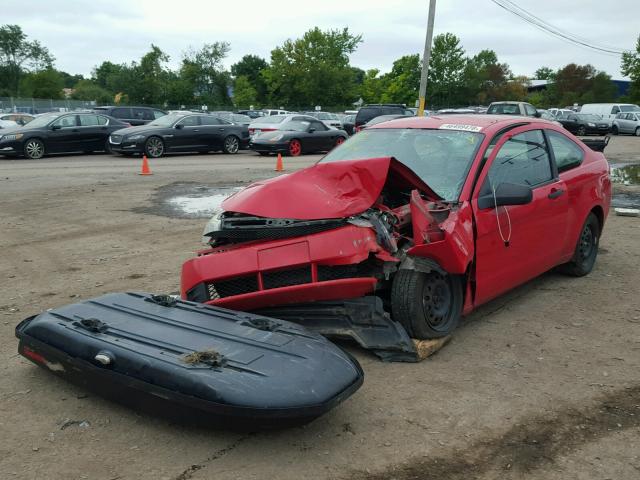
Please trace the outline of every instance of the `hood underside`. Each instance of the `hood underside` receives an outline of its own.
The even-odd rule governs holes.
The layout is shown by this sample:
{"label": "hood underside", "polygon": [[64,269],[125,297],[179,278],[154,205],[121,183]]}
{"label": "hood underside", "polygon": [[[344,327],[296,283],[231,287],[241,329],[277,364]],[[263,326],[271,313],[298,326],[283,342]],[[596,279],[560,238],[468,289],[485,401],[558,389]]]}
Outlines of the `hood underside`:
{"label": "hood underside", "polygon": [[312,220],[349,217],[363,212],[376,204],[384,187],[409,187],[418,189],[431,200],[442,200],[439,196],[408,168],[390,156],[384,158],[320,163],[299,171],[252,184],[224,201],[221,207],[226,211],[262,217]]}

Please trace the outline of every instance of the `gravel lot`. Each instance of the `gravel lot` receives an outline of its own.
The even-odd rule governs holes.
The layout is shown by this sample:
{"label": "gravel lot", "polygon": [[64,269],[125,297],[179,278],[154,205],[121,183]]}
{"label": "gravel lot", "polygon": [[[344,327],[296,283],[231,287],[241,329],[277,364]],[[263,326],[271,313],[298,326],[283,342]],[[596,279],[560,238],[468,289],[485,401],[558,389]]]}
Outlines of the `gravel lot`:
{"label": "gravel lot", "polygon": [[[174,156],[150,162],[154,176],[139,177],[140,159],[96,155],[49,158],[37,161],[0,160],[0,478],[39,479],[282,479],[497,479],[640,479],[640,268],[640,219],[609,215],[595,271],[580,280],[550,272],[474,312],[442,351],[421,364],[385,364],[364,350],[348,346],[361,362],[366,374],[364,387],[343,405],[308,426],[286,431],[245,435],[182,426],[134,412],[91,395],[39,369],[16,355],[15,325],[24,318],[42,310],[113,291],[138,290],[169,292],[178,291],[180,265],[199,248],[203,219],[166,217],[152,208],[157,189],[178,182],[212,187],[240,185],[273,175],[275,159],[243,154]],[[615,163],[640,162],[640,137],[613,137],[606,154]],[[284,160],[288,171],[314,163],[317,155]]]}

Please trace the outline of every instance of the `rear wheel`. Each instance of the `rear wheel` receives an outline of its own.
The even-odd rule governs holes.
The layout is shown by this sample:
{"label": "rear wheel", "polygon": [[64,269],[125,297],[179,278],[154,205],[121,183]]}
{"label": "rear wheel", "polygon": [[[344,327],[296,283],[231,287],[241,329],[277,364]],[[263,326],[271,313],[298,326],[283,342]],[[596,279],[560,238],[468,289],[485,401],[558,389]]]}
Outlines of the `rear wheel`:
{"label": "rear wheel", "polygon": [[586,135],[586,128],[584,126],[580,126],[577,131],[577,135],[579,136],[583,136]]}
{"label": "rear wheel", "polygon": [[617,135],[619,134],[619,130],[617,125],[613,125],[611,130],[613,135]]}
{"label": "rear wheel", "polygon": [[223,148],[224,153],[230,154],[234,154],[238,152],[239,148],[239,138],[233,135],[229,135],[224,139]]}
{"label": "rear wheel", "polygon": [[157,158],[161,157],[164,153],[165,148],[163,140],[159,137],[153,136],[148,139],[145,143],[145,152],[147,156],[153,158]]}
{"label": "rear wheel", "polygon": [[105,143],[104,151],[107,153],[112,153],[109,140],[108,139]]}
{"label": "rear wheel", "polygon": [[338,137],[335,142],[334,147],[334,148],[344,143],[345,139],[344,137]]}
{"label": "rear wheel", "polygon": [[28,139],[24,146],[24,154],[26,158],[33,159],[39,159],[43,157],[45,152],[44,144],[41,140],[36,138]]}
{"label": "rear wheel", "polygon": [[440,338],[451,334],[459,323],[463,304],[463,291],[461,277],[433,271],[426,273],[409,270],[401,270],[396,273],[392,284],[391,299],[393,318],[401,323],[412,338],[423,339]]}
{"label": "rear wheel", "polygon": [[289,154],[294,157],[297,156],[301,155],[302,151],[301,141],[294,139],[290,141],[289,146]]}
{"label": "rear wheel", "polygon": [[640,127],[637,127],[635,131],[635,135],[638,136],[640,136]]}
{"label": "rear wheel", "polygon": [[600,225],[596,216],[591,212],[587,218],[581,231],[574,253],[572,260],[568,263],[561,266],[561,270],[565,273],[575,276],[584,276],[591,272],[595,263],[598,251],[600,231]]}

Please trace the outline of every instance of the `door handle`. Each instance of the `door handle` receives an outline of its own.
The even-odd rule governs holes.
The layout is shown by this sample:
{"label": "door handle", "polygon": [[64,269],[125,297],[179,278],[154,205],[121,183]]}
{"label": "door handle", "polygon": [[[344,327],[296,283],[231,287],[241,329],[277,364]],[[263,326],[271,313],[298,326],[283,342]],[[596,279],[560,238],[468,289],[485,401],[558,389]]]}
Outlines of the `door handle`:
{"label": "door handle", "polygon": [[564,192],[564,190],[562,189],[554,189],[548,194],[548,198],[551,199],[555,199],[561,196]]}
{"label": "door handle", "polygon": [[199,129],[194,129],[193,132],[199,132]]}
{"label": "door handle", "polygon": [[219,128],[219,131],[225,131],[225,129],[223,128]]}

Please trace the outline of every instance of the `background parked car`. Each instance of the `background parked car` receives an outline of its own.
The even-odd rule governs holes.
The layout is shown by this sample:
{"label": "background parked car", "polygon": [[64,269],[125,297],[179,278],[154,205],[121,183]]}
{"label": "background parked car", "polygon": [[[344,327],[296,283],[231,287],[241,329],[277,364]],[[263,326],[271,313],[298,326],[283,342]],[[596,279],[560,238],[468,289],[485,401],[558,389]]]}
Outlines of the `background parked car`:
{"label": "background parked car", "polygon": [[20,125],[14,121],[8,120],[1,120],[0,118],[0,129],[11,129],[19,127]]}
{"label": "background parked car", "polygon": [[342,118],[343,129],[348,135],[352,135],[356,132],[354,131],[355,123],[355,114],[351,114],[346,116]]}
{"label": "background parked car", "polygon": [[568,109],[557,108],[553,107],[548,109],[548,112],[552,114],[556,118],[569,115],[575,113],[575,111]]}
{"label": "background parked car", "polygon": [[365,129],[377,124],[396,119],[406,117],[406,115],[382,115],[372,119],[360,128]]}
{"label": "background parked car", "polygon": [[307,115],[299,114],[290,114],[286,115],[275,115],[262,117],[253,121],[249,126],[249,133],[252,138],[256,135],[261,133],[274,131],[286,128],[287,123],[293,121],[306,121],[315,120],[315,118]]}
{"label": "background parked car", "polygon": [[635,113],[619,113],[614,120],[611,130],[614,135],[625,133],[640,136],[640,112]]}
{"label": "background parked car", "polygon": [[255,119],[260,117],[265,116],[265,112],[258,110],[238,110],[237,113],[239,114],[246,115],[252,119]]}
{"label": "background parked car", "polygon": [[12,121],[20,125],[24,125],[28,123],[36,117],[32,115],[21,113],[9,113],[7,114],[0,115],[0,120],[7,121]]}
{"label": "background parked car", "polygon": [[601,116],[604,120],[608,120],[610,125],[618,113],[623,113],[640,112],[640,107],[634,104],[616,103],[593,103],[591,104],[584,104],[580,109],[579,113],[584,114],[593,114]]}
{"label": "background parked car", "polygon": [[344,142],[348,137],[345,131],[329,127],[319,120],[312,117],[301,118],[285,122],[281,128],[276,131],[264,132],[254,136],[249,147],[262,155],[280,152],[295,156],[311,152],[328,151]]}
{"label": "background parked car", "polygon": [[538,117],[540,116],[534,106],[526,102],[506,101],[500,102],[492,102],[489,106],[486,113],[491,114],[518,115],[523,116]]}
{"label": "background parked car", "polygon": [[610,129],[610,123],[598,115],[578,113],[573,113],[558,119],[564,128],[577,135],[582,136],[590,134],[599,134],[603,135],[609,133]]}
{"label": "background parked car", "polygon": [[103,106],[101,107],[97,107],[93,110],[98,113],[103,113],[128,123],[133,126],[143,125],[148,123],[167,114],[164,110],[145,107]]}
{"label": "background parked car", "polygon": [[343,129],[343,125],[342,122],[337,115],[332,113],[326,112],[303,112],[307,115],[313,116],[315,118],[323,122],[327,126],[339,129]]}
{"label": "background parked car", "polygon": [[355,130],[358,131],[360,127],[368,122],[372,119],[381,115],[397,115],[414,116],[413,112],[405,107],[404,105],[396,104],[372,104],[361,107],[356,115],[355,122]]}
{"label": "background parked car", "polygon": [[196,152],[222,151],[232,154],[237,153],[238,149],[248,144],[249,134],[246,126],[233,124],[214,115],[197,113],[181,113],[168,115],[158,118],[149,124],[116,131],[111,135],[109,140],[112,151],[123,154],[145,153],[148,157],[156,158],[171,152]]}
{"label": "background parked car", "polygon": [[108,137],[112,132],[128,127],[128,124],[112,117],[94,113],[49,113],[38,116],[26,125],[10,130],[3,130],[0,139],[0,155],[22,155],[31,159],[38,159],[49,153],[59,153],[109,151]]}
{"label": "background parked car", "polygon": [[249,126],[253,119],[246,115],[236,113],[224,112],[212,112],[211,114],[235,124]]}
{"label": "background parked car", "polygon": [[280,115],[284,115],[293,113],[285,110],[273,109],[264,109],[263,112],[264,112],[266,116]]}

